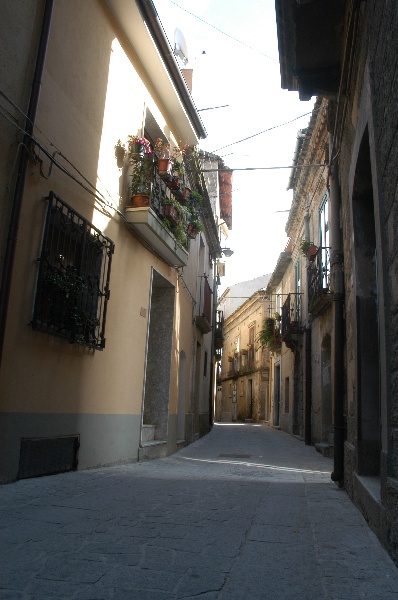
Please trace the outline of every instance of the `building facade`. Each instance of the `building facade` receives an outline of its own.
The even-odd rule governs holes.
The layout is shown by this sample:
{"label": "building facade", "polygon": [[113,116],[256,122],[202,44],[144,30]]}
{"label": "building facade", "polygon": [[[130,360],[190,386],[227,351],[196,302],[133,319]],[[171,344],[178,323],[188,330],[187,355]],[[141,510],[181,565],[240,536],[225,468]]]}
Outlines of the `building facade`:
{"label": "building facade", "polygon": [[[216,222],[219,201],[210,200],[197,153],[185,158],[180,154],[180,182],[174,188],[176,173],[162,170],[156,140],[178,153],[181,141],[192,149],[206,133],[178,64],[162,28],[152,2],[118,0],[81,2],[64,0],[18,1],[0,6],[1,36],[4,42],[1,70],[1,260],[0,481],[166,455],[208,431],[211,425],[212,303],[214,257],[220,247]],[[133,203],[134,181],[144,173],[150,177],[140,184],[149,185],[143,207]],[[180,215],[179,225],[165,209],[171,203]],[[132,147],[134,137],[144,138],[148,146]],[[196,221],[196,232],[189,233],[190,222]]]}
{"label": "building facade", "polygon": [[[291,0],[276,0],[282,88],[298,91],[301,99],[317,96],[325,99],[328,142],[325,155],[330,233],[330,288],[332,292],[331,321],[320,337],[330,335],[331,384],[334,467],[331,479],[343,483],[349,495],[360,508],[396,561],[398,557],[398,474],[397,417],[398,411],[396,350],[398,346],[396,273],[397,187],[396,156],[398,149],[396,112],[393,107],[398,88],[396,76],[398,13],[395,1],[310,2],[300,3]],[[325,337],[325,349],[329,348],[329,339]]]}
{"label": "building facade", "polygon": [[[223,320],[223,340],[221,364],[218,380],[221,390],[219,410],[216,419],[226,422],[245,421],[268,421],[270,415],[269,396],[269,347],[260,343],[259,336],[264,324],[264,320],[268,314],[268,307],[262,291],[258,291],[249,298],[236,310]],[[275,340],[274,349],[279,348],[281,340]],[[225,298],[221,296],[221,307]]]}

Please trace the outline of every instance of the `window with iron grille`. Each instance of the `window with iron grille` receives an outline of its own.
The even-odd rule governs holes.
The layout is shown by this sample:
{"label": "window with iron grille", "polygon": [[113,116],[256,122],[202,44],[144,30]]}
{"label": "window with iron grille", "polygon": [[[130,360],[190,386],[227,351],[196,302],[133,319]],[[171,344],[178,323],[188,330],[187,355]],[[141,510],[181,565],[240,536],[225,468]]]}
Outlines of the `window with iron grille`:
{"label": "window with iron grille", "polygon": [[32,324],[33,328],[64,338],[70,342],[101,350],[105,347],[105,328],[107,305],[109,298],[109,283],[112,255],[114,251],[114,243],[54,193],[50,191],[49,202],[41,254]]}

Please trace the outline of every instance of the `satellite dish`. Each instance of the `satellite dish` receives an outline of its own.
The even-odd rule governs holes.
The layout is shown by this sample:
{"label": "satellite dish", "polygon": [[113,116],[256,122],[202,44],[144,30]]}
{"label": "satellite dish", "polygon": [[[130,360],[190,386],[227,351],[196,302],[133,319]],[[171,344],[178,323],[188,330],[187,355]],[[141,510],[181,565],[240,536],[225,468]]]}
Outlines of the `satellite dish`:
{"label": "satellite dish", "polygon": [[185,66],[188,62],[188,51],[186,42],[184,36],[181,31],[177,27],[174,34],[174,54],[179,57]]}

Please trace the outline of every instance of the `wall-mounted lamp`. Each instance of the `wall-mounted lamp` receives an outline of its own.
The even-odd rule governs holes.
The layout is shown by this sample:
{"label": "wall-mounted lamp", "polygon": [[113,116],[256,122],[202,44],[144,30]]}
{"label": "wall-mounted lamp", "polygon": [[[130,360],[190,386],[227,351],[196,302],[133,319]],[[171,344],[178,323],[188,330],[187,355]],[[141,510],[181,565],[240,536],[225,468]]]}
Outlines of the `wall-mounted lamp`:
{"label": "wall-mounted lamp", "polygon": [[227,257],[231,257],[234,253],[234,251],[229,248],[221,248],[221,253]]}

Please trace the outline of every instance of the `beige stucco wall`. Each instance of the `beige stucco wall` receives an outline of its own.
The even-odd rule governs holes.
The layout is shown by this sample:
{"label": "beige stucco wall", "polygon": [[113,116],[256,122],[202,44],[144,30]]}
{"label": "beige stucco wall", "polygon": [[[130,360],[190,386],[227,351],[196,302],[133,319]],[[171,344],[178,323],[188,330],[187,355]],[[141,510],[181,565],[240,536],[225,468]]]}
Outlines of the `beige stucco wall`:
{"label": "beige stucco wall", "polygon": [[[143,397],[151,279],[153,268],[173,285],[176,291],[171,370],[169,414],[177,415],[179,355],[182,350],[186,356],[186,378],[185,405],[188,413],[191,405],[196,330],[193,321],[193,299],[196,293],[196,275],[187,277],[191,294],[186,293],[178,279],[177,272],[143,245],[127,227],[120,213],[129,200],[129,167],[118,170],[114,154],[115,143],[141,131],[145,106],[157,119],[158,125],[171,139],[180,140],[179,132],[139,61],[104,2],[97,0],[56,0],[37,116],[36,137],[64,168],[82,182],[79,172],[103,194],[104,202],[95,201],[91,195],[53,165],[43,153],[38,152],[37,161],[30,161],[23,202],[0,381],[0,413],[49,414],[136,415],[140,421]],[[32,329],[30,325],[44,222],[47,204],[45,198],[51,189],[115,242],[106,325],[106,346],[103,352],[89,350]],[[27,59],[22,57],[34,44],[39,25],[24,28],[15,70],[15,100],[22,105]],[[15,132],[10,131],[6,150],[0,150],[7,164],[16,158]],[[27,4],[27,20],[35,21],[35,4],[18,2],[21,10]],[[192,253],[188,269],[196,269],[197,241],[190,241]],[[209,358],[209,373],[211,337],[209,333],[205,343]],[[204,382],[202,409],[208,396]],[[181,121],[187,120],[186,114],[181,110]]]}

